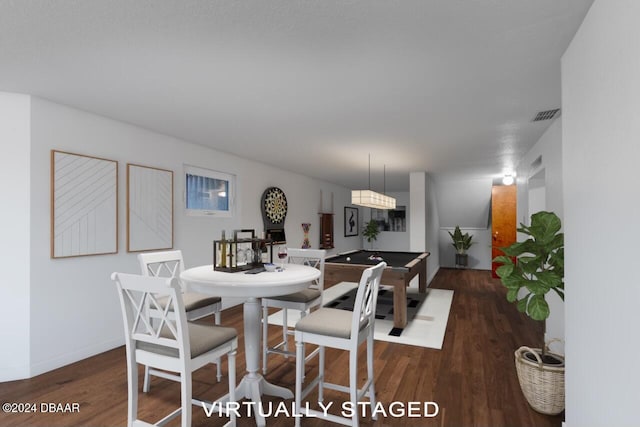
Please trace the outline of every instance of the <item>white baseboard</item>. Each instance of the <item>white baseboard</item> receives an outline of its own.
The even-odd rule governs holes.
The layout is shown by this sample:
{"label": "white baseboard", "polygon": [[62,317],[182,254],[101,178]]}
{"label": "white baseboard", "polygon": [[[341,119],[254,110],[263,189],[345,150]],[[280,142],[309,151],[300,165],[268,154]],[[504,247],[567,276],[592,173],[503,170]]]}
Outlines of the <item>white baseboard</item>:
{"label": "white baseboard", "polygon": [[23,364],[23,365],[7,367],[6,366],[0,369],[0,383],[5,382],[25,379],[29,377],[29,372],[30,368],[28,364]]}
{"label": "white baseboard", "polygon": [[42,374],[84,359],[104,352],[120,346],[124,345],[124,337],[122,338],[116,339],[99,343],[79,349],[70,353],[67,353],[35,363],[31,364],[29,378]]}

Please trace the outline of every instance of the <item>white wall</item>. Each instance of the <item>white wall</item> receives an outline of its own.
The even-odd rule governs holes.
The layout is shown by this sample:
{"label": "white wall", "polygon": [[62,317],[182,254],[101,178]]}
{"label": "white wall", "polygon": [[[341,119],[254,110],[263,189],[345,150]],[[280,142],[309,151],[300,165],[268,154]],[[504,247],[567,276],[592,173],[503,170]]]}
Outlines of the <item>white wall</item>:
{"label": "white wall", "polygon": [[409,237],[409,246],[411,251],[418,252],[426,251],[427,230],[426,229],[426,214],[428,206],[427,191],[427,176],[426,172],[410,172],[410,187],[409,226],[411,231]]}
{"label": "white wall", "polygon": [[[410,200],[408,216],[408,226],[411,231],[409,234],[409,250],[413,252],[421,252],[428,251],[428,231],[427,227],[428,223],[429,196],[429,192],[428,184],[429,178],[426,172],[410,172],[410,187],[409,196]],[[430,255],[427,261],[427,284],[429,284],[433,276],[434,272],[429,263]],[[410,286],[415,287],[419,286],[417,277],[411,281]]]}
{"label": "white wall", "polygon": [[440,266],[455,268],[455,251],[451,244],[452,240],[447,231],[454,231],[456,224],[465,232],[473,233],[475,243],[469,250],[469,268],[485,270],[491,270],[491,231],[489,227],[489,220],[491,201],[491,191],[493,182],[492,178],[476,178],[472,179],[456,177],[440,176],[434,183],[437,198],[436,202],[439,218],[439,228],[437,232],[440,255]]}
{"label": "white wall", "polygon": [[29,163],[30,141],[30,96],[0,92],[0,141],[2,141],[2,154],[0,158],[0,191],[3,201],[3,207],[1,211],[2,239],[0,246],[0,263],[3,276],[0,288],[0,299],[2,306],[0,314],[0,380],[12,380],[27,377],[30,371],[29,338],[29,319],[30,275],[29,266],[30,234],[29,223],[30,201],[30,168]]}
{"label": "white wall", "polygon": [[431,252],[427,262],[427,268],[428,272],[427,279],[427,283],[430,283],[440,268],[440,256],[438,232],[440,225],[436,187],[431,176],[427,174],[426,181],[426,251]]}
{"label": "white wall", "polygon": [[[562,118],[557,118],[549,127],[537,142],[521,160],[517,168],[517,199],[517,218],[520,223],[530,225],[530,215],[541,208],[555,212],[563,221],[563,217],[562,140]],[[555,338],[565,340],[565,309],[564,302],[554,291],[547,293],[547,298],[550,308],[550,315],[545,324],[545,341]],[[554,343],[551,348],[560,354],[564,354],[564,343]],[[518,236],[518,240],[523,240],[524,236]],[[533,203],[536,207],[530,206]]]}
{"label": "white wall", "polygon": [[[518,199],[517,214],[519,223],[529,224],[530,213],[528,204],[529,191],[528,179],[535,176],[542,171],[544,176],[545,200],[546,209],[555,212],[562,220],[563,216],[563,183],[562,174],[563,170],[562,163],[562,116],[554,121],[536,143],[520,161],[517,168],[517,195]],[[543,161],[532,168],[532,165],[539,157]]]}
{"label": "white wall", "polygon": [[447,228],[456,226],[480,229],[488,227],[491,203],[492,178],[477,178],[471,179],[445,175],[437,178],[434,182],[436,189],[437,201],[440,223],[440,227]]}
{"label": "white wall", "polygon": [[638,188],[638,162],[640,158],[640,42],[640,2],[627,0],[596,0],[562,59],[563,158],[566,297],[566,424],[571,427],[596,426],[637,426],[640,395],[638,390],[640,341],[636,328],[640,325],[640,282],[637,269],[640,229],[636,225],[640,216],[640,192]]}
{"label": "white wall", "polygon": [[[336,252],[360,248],[360,239],[343,237],[342,207],[350,202],[350,193],[347,189],[203,147],[126,124],[32,97],[30,177],[31,182],[30,208],[21,209],[22,221],[27,221],[25,210],[31,213],[30,228],[17,229],[23,239],[30,234],[30,255],[24,255],[23,264],[28,260],[31,268],[23,273],[22,283],[31,283],[30,303],[24,312],[30,312],[30,341],[31,375],[35,375],[123,344],[121,313],[114,286],[108,277],[112,271],[137,272],[136,254],[126,253],[125,199],[126,195],[126,162],[174,170],[174,247],[183,250],[187,267],[212,263],[212,242],[225,228],[228,236],[232,229],[247,228],[262,230],[260,196],[267,186],[277,186],[283,189],[289,202],[289,210],[285,224],[289,246],[301,246],[303,238],[301,223],[311,222],[310,241],[317,248],[319,239],[318,214],[321,190],[328,198],[333,191],[335,215],[334,219]],[[55,149],[113,159],[119,161],[119,254],[53,260],[49,258],[50,212],[50,149]],[[236,174],[238,192],[236,216],[232,218],[186,217],[182,208],[183,168],[184,163]],[[24,295],[5,301],[5,305],[24,304]],[[11,362],[24,363],[24,357],[12,357]]]}
{"label": "white wall", "polygon": [[[410,189],[409,196],[410,200],[409,213],[409,225],[410,229],[409,238],[409,250],[416,252],[428,251],[430,255],[427,260],[427,284],[429,284],[440,268],[440,263],[438,241],[438,232],[439,222],[437,200],[435,189],[432,178],[425,172],[410,172]],[[411,282],[411,286],[418,286],[416,278]]]}

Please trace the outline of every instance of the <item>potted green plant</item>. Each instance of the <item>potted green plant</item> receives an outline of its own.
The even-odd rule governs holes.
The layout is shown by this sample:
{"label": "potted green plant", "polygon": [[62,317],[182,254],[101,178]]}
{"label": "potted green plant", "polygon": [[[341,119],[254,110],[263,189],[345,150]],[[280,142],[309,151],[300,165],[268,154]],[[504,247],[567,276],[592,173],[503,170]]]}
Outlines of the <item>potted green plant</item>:
{"label": "potted green plant", "polygon": [[363,235],[367,240],[371,244],[373,240],[377,240],[377,236],[380,232],[377,221],[371,220],[364,224]]}
{"label": "potted green plant", "polygon": [[[527,236],[525,241],[515,243],[507,247],[501,248],[505,255],[497,257],[492,261],[503,264],[495,270],[502,283],[507,289],[507,300],[516,304],[519,311],[526,314],[534,320],[543,321],[549,317],[550,311],[546,296],[552,290],[564,301],[564,234],[560,232],[562,223],[554,212],[541,211],[531,215],[531,226],[520,225],[519,232]],[[516,368],[521,387],[529,404],[539,412],[552,415],[560,413],[564,408],[564,356],[548,352],[548,346],[544,345],[542,349],[522,347],[515,352]]]}
{"label": "potted green plant", "polygon": [[468,255],[466,252],[474,242],[472,242],[473,236],[468,233],[463,234],[459,226],[457,224],[453,233],[449,231],[448,232],[452,239],[452,244],[456,251],[455,264],[458,265],[467,266],[468,262]]}

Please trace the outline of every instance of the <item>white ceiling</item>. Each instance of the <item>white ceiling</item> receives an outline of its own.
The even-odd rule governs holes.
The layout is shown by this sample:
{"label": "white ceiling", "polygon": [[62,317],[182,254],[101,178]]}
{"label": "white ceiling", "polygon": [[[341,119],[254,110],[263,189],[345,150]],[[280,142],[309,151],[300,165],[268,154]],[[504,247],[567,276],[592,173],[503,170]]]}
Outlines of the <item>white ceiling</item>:
{"label": "white ceiling", "polygon": [[560,59],[593,0],[255,0],[55,0],[0,0],[0,90],[31,94],[290,170],[353,188],[367,188],[368,153],[372,164],[371,189],[382,191],[382,169],[386,163],[386,191],[408,190],[409,171],[426,171],[437,177],[457,176],[494,177],[515,167],[519,158],[535,143],[551,122],[531,123],[536,112],[560,107]]}

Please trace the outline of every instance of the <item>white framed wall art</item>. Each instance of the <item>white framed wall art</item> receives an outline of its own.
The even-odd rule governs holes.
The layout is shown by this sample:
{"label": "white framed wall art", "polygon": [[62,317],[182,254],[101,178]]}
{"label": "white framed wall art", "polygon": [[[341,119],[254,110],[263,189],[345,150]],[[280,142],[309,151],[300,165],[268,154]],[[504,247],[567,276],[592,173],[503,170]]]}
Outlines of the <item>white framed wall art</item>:
{"label": "white framed wall art", "polygon": [[133,252],[169,249],[173,248],[173,171],[163,169],[132,164],[127,164],[127,252]]}
{"label": "white framed wall art", "polygon": [[117,161],[67,152],[51,150],[51,258],[60,258],[118,253],[118,191],[117,187],[118,167]]}

